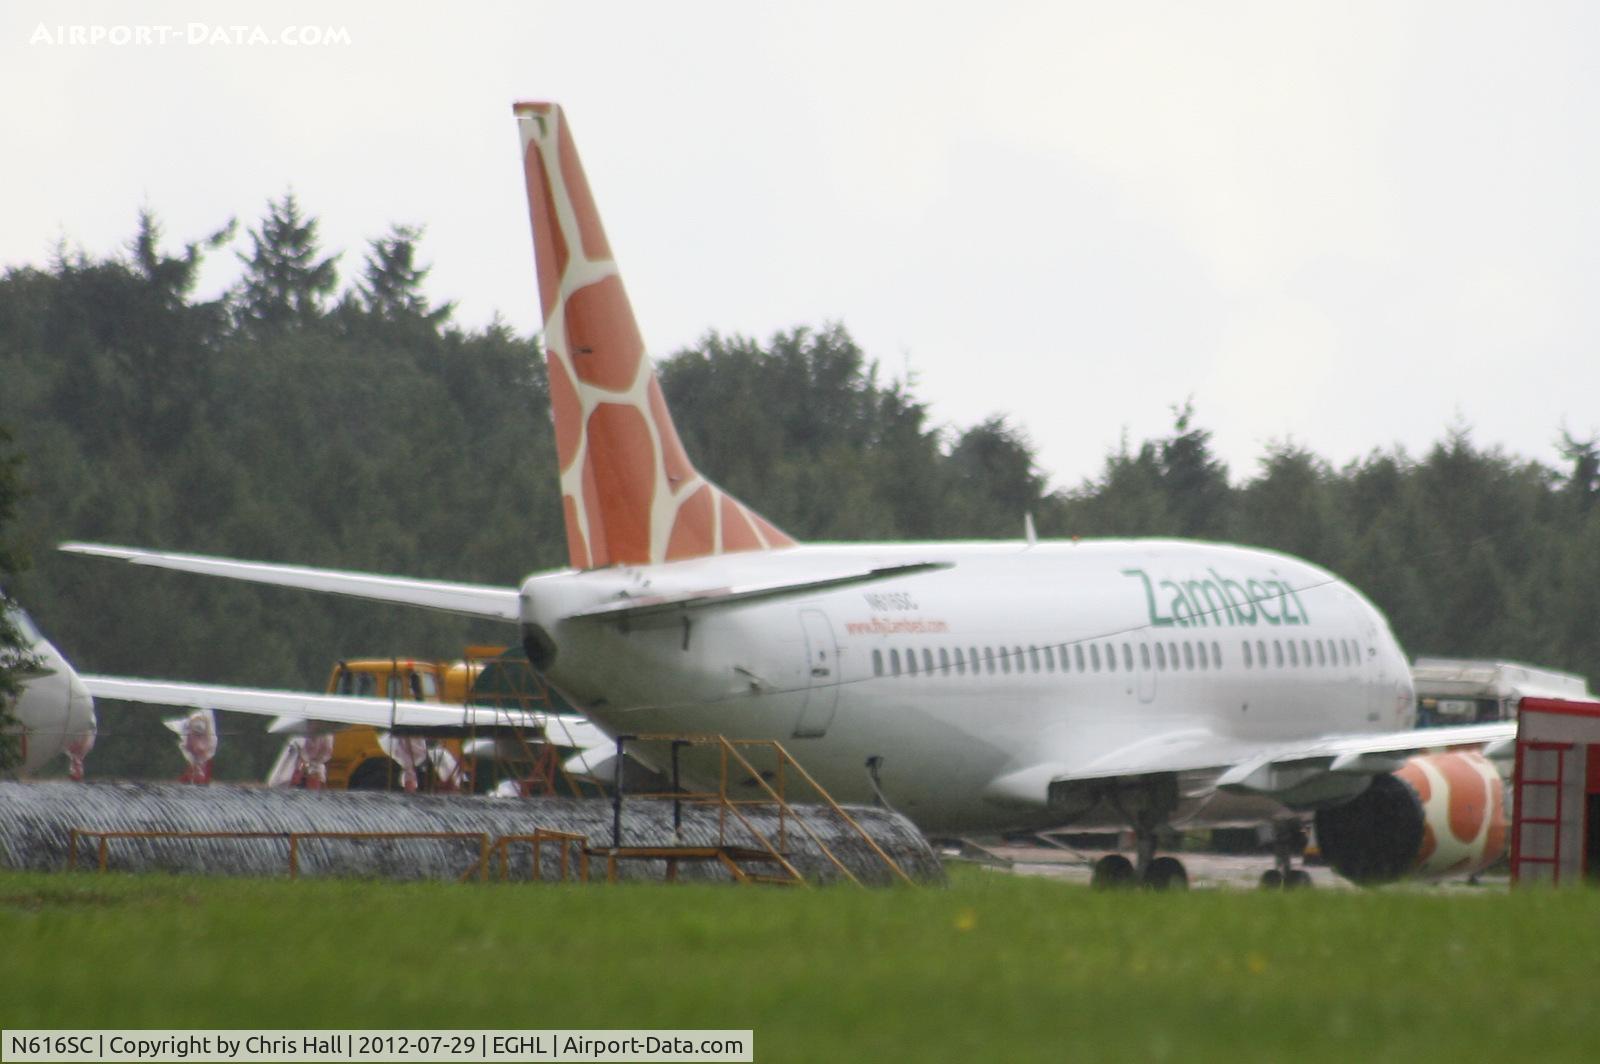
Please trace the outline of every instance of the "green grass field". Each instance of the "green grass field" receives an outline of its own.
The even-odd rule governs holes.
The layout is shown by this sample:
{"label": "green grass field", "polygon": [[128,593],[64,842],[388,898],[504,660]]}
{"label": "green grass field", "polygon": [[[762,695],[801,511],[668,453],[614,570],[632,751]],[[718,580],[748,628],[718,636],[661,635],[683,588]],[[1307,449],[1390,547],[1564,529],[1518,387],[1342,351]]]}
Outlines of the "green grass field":
{"label": "green grass field", "polygon": [[1407,892],[1104,894],[1055,882],[957,868],[948,889],[795,891],[737,887],[454,885],[0,873],[0,1021],[7,1027],[540,1029],[545,1028],[752,1028],[758,1060],[1366,1060],[1595,1059],[1600,1006],[1600,893],[1583,891],[1472,895]]}

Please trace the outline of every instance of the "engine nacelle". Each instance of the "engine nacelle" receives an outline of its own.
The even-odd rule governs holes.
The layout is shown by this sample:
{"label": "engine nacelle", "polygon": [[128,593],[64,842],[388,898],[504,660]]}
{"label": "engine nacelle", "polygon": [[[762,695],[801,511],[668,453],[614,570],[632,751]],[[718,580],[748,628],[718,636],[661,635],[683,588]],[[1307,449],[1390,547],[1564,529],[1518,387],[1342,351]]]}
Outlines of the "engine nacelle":
{"label": "engine nacelle", "polygon": [[1337,873],[1357,883],[1378,884],[1412,876],[1426,878],[1474,874],[1502,857],[1508,837],[1504,782],[1492,762],[1474,750],[1414,755],[1395,773],[1376,776],[1367,790],[1350,802],[1318,811],[1315,816],[1316,839],[1324,857]]}

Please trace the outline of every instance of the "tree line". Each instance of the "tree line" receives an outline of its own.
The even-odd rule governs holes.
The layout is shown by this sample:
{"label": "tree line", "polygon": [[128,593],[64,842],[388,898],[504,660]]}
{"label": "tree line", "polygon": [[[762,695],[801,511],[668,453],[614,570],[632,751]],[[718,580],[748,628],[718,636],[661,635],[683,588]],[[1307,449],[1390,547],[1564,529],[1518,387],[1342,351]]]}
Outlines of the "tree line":
{"label": "tree line", "polygon": [[[0,279],[0,424],[15,440],[0,443],[0,585],[17,596],[69,657],[86,670],[262,686],[319,688],[337,658],[374,655],[452,656],[466,642],[506,641],[508,631],[448,617],[61,556],[53,545],[75,539],[505,585],[566,559],[546,380],[538,340],[500,324],[464,329],[425,295],[419,228],[399,225],[374,240],[341,288],[340,259],[320,247],[317,220],[286,194],[239,240],[232,224],[170,250],[152,213],[143,212],[124,250],[100,258],[63,248],[46,265],[11,268]],[[764,341],[713,333],[657,365],[687,450],[706,474],[802,540],[1017,538],[1029,513],[1044,536],[1163,535],[1223,539],[1281,549],[1330,567],[1375,599],[1409,653],[1512,657],[1599,676],[1600,446],[1565,435],[1566,465],[1557,469],[1480,445],[1458,426],[1421,456],[1384,448],[1339,469],[1295,445],[1271,446],[1254,469],[1231,476],[1191,404],[1177,406],[1168,435],[1113,448],[1097,477],[1053,493],[1025,431],[1000,415],[965,428],[936,425],[910,381],[887,378],[839,324],[784,330]],[[94,774],[175,776],[180,762],[171,737],[148,710],[105,705]],[[254,720],[228,720],[220,774],[259,778],[277,745]],[[204,257],[239,244],[240,277],[216,300],[194,294]]]}

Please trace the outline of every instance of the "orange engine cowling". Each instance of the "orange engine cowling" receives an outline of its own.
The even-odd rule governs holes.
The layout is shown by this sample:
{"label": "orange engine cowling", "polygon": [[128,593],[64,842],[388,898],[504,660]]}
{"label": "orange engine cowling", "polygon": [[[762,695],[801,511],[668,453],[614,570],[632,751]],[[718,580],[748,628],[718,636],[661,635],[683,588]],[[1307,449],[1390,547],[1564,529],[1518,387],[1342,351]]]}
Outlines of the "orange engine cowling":
{"label": "orange engine cowling", "polygon": [[1337,873],[1357,883],[1376,884],[1413,876],[1427,878],[1474,874],[1503,856],[1508,836],[1504,783],[1492,762],[1474,750],[1414,755],[1395,773],[1376,776],[1367,790],[1349,803],[1318,811],[1315,816],[1316,837],[1323,856]]}

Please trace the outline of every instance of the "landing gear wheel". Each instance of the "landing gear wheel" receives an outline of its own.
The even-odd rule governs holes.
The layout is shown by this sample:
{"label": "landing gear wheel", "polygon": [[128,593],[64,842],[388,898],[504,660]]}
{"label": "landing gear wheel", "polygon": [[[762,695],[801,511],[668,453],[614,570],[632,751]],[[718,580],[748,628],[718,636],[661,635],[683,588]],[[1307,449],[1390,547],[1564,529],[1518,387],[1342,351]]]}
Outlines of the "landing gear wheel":
{"label": "landing gear wheel", "polygon": [[1275,890],[1282,889],[1284,885],[1284,876],[1276,869],[1270,869],[1262,874],[1260,881],[1260,888],[1266,890]]}
{"label": "landing gear wheel", "polygon": [[1155,890],[1187,890],[1189,885],[1186,872],[1181,862],[1175,858],[1168,856],[1154,858],[1145,871],[1144,885]]}
{"label": "landing gear wheel", "polygon": [[1133,863],[1122,854],[1108,854],[1097,861],[1094,866],[1090,885],[1097,889],[1119,889],[1131,886],[1136,882],[1136,875]]}
{"label": "landing gear wheel", "polygon": [[1294,869],[1289,872],[1284,879],[1283,885],[1285,889],[1312,889],[1313,881],[1307,872],[1302,869]]}

